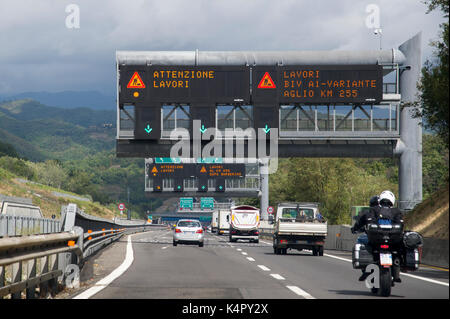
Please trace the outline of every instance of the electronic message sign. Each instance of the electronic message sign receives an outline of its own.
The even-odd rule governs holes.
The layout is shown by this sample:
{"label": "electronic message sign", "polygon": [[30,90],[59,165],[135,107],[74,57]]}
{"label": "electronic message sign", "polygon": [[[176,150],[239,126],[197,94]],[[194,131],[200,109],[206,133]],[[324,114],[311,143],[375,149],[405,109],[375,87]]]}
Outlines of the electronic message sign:
{"label": "electronic message sign", "polygon": [[207,164],[201,165],[203,164],[197,164],[197,176],[206,176],[209,178],[232,178],[245,177],[245,164]]}
{"label": "electronic message sign", "polygon": [[381,65],[299,65],[297,66],[259,67],[254,67],[252,72],[253,80],[252,99],[254,103],[269,104],[274,103],[279,104],[302,103],[379,103],[382,99],[383,78]]}
{"label": "electronic message sign", "polygon": [[120,78],[120,93],[119,103],[135,103],[149,106],[158,103],[190,103],[199,104],[234,103],[238,102],[245,103],[250,103],[250,68],[243,66],[173,66],[161,65],[139,66],[127,65],[125,66],[119,66]]}

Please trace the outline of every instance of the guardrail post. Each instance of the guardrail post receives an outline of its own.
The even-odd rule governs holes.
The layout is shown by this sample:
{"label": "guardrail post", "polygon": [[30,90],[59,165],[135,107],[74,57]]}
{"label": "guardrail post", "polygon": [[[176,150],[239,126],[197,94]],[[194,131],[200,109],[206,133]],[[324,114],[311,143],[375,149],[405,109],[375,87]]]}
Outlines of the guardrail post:
{"label": "guardrail post", "polygon": [[[53,271],[58,270],[58,255],[56,254],[54,254],[49,256],[49,271]],[[57,278],[51,278],[53,279],[49,280],[49,285],[50,291],[53,297],[57,292],[57,289],[58,285]]]}
{"label": "guardrail post", "polygon": [[[16,283],[21,281],[22,279],[22,262],[19,262],[12,264],[11,271],[12,269],[12,274],[11,283]],[[11,294],[11,299],[21,299],[21,291]]]}
{"label": "guardrail post", "polygon": [[[5,285],[5,268],[4,266],[0,266],[0,288],[4,287]],[[4,297],[0,296],[0,300],[1,299]]]}
{"label": "guardrail post", "polygon": [[[40,272],[41,275],[47,273],[48,271],[48,256],[47,256],[40,258],[41,263]],[[40,297],[43,298],[47,297],[48,291],[48,283],[47,281],[45,282],[40,283],[39,287],[40,293]]]}
{"label": "guardrail post", "polygon": [[81,257],[78,257],[75,252],[64,253],[60,253],[58,256],[58,268],[62,271],[62,275],[58,277],[58,282],[62,283],[64,286],[65,282],[66,274],[66,270],[67,266],[71,264],[75,264],[79,265],[81,262],[83,254],[83,242],[84,232],[83,228],[76,226],[75,225],[72,229],[73,232],[78,235],[77,243],[76,243],[81,250]]}
{"label": "guardrail post", "polygon": [[[33,259],[28,261],[27,270],[27,279],[30,279],[36,277],[36,259]],[[29,299],[34,299],[35,297],[35,286],[31,286],[26,289],[26,298]]]}

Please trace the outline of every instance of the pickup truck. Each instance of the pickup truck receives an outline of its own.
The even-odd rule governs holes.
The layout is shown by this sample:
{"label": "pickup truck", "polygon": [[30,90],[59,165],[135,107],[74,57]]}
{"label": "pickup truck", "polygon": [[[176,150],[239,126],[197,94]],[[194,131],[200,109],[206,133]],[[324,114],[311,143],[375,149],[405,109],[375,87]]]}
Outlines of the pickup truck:
{"label": "pickup truck", "polygon": [[300,250],[307,249],[311,250],[314,256],[323,256],[323,247],[325,239],[327,235],[327,224],[324,218],[320,215],[319,210],[318,203],[308,203],[300,202],[296,203],[278,203],[275,217],[268,220],[274,224],[273,246],[275,254],[286,254],[288,249],[295,249]]}

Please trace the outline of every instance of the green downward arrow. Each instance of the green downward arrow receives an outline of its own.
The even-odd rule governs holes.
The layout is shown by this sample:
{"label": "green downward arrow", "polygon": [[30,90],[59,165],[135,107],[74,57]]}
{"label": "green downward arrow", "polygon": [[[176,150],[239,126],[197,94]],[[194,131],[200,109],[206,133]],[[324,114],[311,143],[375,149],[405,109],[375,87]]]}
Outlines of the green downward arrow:
{"label": "green downward arrow", "polygon": [[269,129],[267,124],[266,124],[264,129],[263,129],[266,134],[270,131],[270,127]]}
{"label": "green downward arrow", "polygon": [[207,130],[206,129],[203,124],[201,128],[200,127],[200,132],[203,133]]}
{"label": "green downward arrow", "polygon": [[149,134],[152,130],[152,129],[148,123],[147,126],[145,129],[145,131]]}

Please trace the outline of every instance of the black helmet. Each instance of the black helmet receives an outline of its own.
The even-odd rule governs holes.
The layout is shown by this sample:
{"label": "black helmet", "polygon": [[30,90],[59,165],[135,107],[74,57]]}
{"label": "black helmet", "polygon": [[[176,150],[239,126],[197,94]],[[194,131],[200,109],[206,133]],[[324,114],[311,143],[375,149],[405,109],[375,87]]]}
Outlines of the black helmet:
{"label": "black helmet", "polygon": [[375,207],[379,205],[379,196],[377,195],[375,196],[374,196],[371,198],[369,203],[370,207]]}

